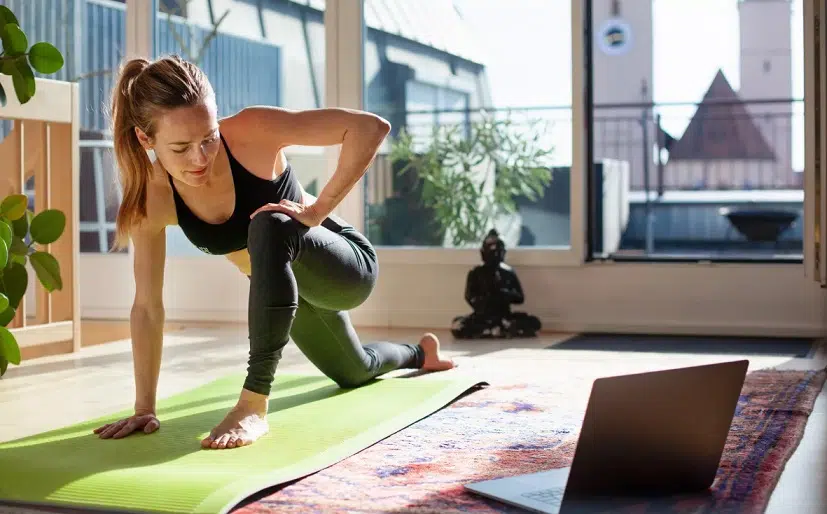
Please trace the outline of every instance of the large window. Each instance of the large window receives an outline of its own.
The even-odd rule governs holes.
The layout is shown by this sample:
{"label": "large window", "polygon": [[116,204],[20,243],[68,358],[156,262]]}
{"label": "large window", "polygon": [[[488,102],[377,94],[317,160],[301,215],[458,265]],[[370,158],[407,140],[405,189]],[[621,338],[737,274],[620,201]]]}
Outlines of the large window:
{"label": "large window", "polygon": [[543,0],[421,0],[417,2],[364,0],[364,108],[388,119],[394,128],[364,180],[364,230],[377,247],[477,248],[489,230],[496,229],[509,248],[521,247],[568,250],[572,243],[571,188],[572,164],[572,52],[571,7],[569,2],[550,2]]}
{"label": "large window", "polygon": [[669,0],[593,0],[593,146],[591,244],[595,257],[625,258],[752,259],[801,260],[803,249],[803,135],[802,0],[696,0],[688,3]]}

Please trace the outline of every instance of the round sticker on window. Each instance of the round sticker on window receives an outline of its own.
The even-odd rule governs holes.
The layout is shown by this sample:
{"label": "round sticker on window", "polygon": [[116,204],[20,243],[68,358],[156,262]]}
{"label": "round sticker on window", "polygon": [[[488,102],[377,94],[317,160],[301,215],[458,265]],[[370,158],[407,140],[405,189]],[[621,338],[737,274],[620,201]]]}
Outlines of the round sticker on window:
{"label": "round sticker on window", "polygon": [[620,55],[627,52],[630,48],[632,36],[631,29],[627,22],[617,19],[610,19],[603,24],[597,35],[599,46],[604,53],[608,55]]}

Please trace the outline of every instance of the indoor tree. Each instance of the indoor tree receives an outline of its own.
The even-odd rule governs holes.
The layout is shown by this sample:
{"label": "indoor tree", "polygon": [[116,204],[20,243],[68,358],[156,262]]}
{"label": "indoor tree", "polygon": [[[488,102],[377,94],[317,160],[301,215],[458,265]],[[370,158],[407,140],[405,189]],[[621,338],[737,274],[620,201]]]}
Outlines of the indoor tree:
{"label": "indoor tree", "polygon": [[518,126],[509,116],[501,120],[483,112],[479,120],[467,124],[435,125],[430,136],[424,142],[418,141],[404,129],[393,139],[390,159],[399,174],[415,173],[419,200],[435,222],[438,240],[448,237],[454,246],[478,244],[500,216],[516,212],[518,198],[536,201],[542,197],[551,180],[551,162],[552,149],[540,142],[547,132],[543,122],[535,120]]}

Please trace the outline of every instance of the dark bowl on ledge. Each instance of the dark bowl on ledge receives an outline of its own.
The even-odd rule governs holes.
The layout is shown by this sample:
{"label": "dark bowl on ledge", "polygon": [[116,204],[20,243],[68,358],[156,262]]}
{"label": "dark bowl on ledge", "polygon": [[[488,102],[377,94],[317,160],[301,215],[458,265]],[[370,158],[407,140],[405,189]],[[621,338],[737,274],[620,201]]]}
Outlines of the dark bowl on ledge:
{"label": "dark bowl on ledge", "polygon": [[727,210],[723,212],[733,226],[748,240],[752,242],[774,242],[798,219],[798,213],[794,211],[775,209],[756,209],[745,209]]}

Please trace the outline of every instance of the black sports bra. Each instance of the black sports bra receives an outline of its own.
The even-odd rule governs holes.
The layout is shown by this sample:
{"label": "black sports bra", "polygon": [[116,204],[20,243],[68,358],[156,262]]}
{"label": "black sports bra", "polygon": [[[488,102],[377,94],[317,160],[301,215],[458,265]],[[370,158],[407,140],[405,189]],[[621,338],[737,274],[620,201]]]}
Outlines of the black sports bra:
{"label": "black sports bra", "polygon": [[266,180],[253,175],[234,158],[222,135],[221,140],[228,156],[235,192],[235,203],[233,213],[227,221],[219,224],[207,223],[196,216],[189,208],[177,192],[171,176],[169,178],[173,193],[179,226],[190,242],[204,252],[210,254],[223,255],[246,248],[251,213],[267,203],[277,203],[284,199],[298,202],[302,202],[302,191],[300,183],[289,164],[283,173],[273,180]]}

